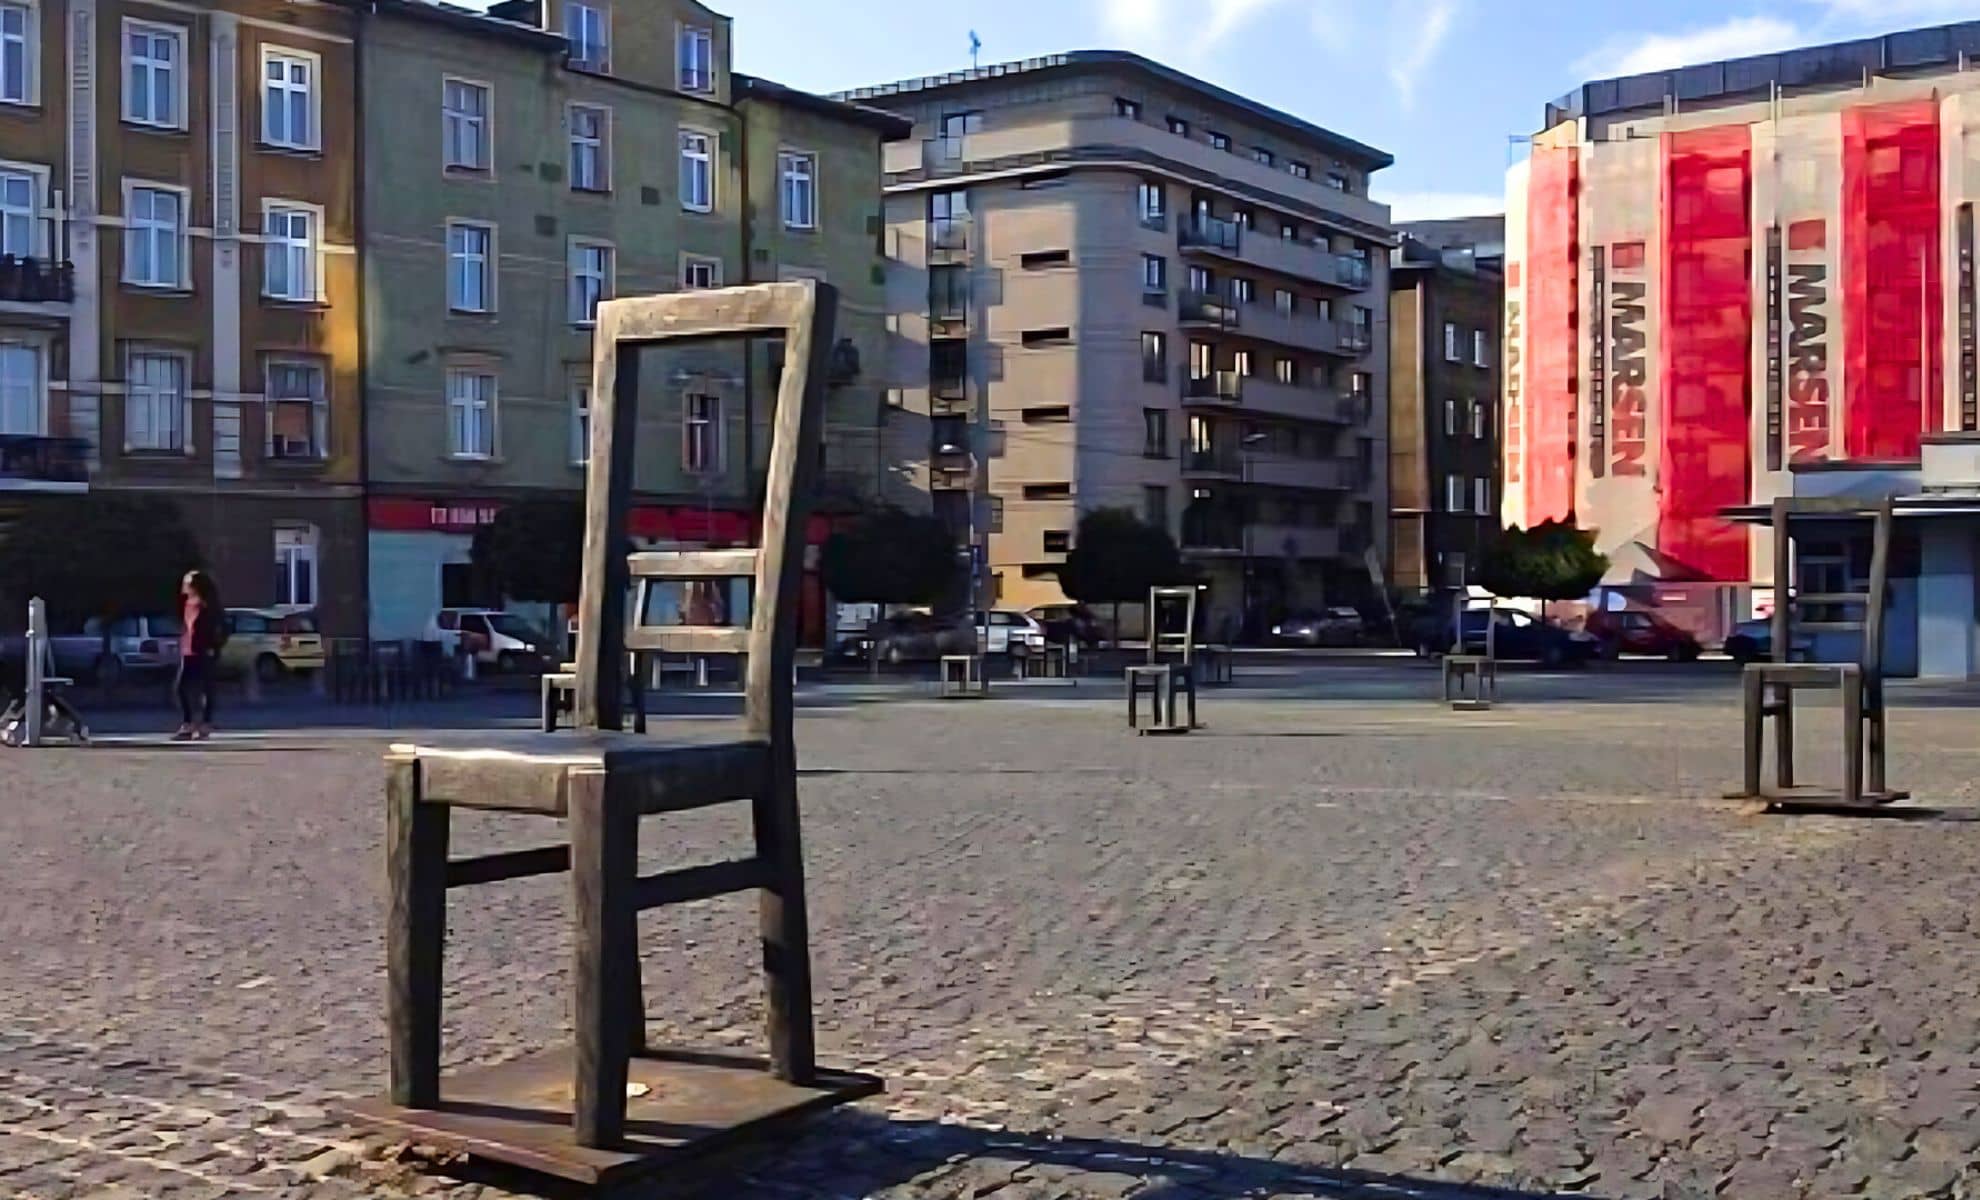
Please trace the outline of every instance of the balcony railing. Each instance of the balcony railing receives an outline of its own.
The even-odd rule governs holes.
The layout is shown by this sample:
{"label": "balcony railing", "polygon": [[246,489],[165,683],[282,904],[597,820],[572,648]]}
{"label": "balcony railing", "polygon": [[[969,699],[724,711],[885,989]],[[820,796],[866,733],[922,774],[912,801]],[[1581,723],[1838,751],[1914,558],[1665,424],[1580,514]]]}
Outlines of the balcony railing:
{"label": "balcony railing", "polygon": [[1372,328],[1349,321],[1338,322],[1338,334],[1339,344],[1343,350],[1355,353],[1367,352],[1372,346]]}
{"label": "balcony railing", "polygon": [[923,158],[925,168],[933,170],[957,167],[966,160],[966,137],[961,135],[943,135],[927,139],[923,142]]}
{"label": "balcony railing", "polygon": [[89,444],[85,439],[28,435],[0,435],[0,491],[39,490],[83,490],[87,489]]}
{"label": "balcony railing", "polygon": [[1212,372],[1206,375],[1185,377],[1182,392],[1187,399],[1210,400],[1228,403],[1242,402],[1244,379],[1237,371],[1224,370]]}
{"label": "balcony railing", "polygon": [[1237,308],[1212,293],[1190,289],[1181,294],[1179,306],[1179,319],[1185,324],[1207,324],[1226,329],[1238,327],[1239,319]]}
{"label": "balcony railing", "polygon": [[54,262],[44,259],[0,255],[0,300],[21,303],[68,303],[74,300],[74,268],[69,262]]}
{"label": "balcony railing", "polygon": [[1178,231],[1179,245],[1184,248],[1203,248],[1234,256],[1240,252],[1241,228],[1235,221],[1203,216],[1194,216],[1180,224]]}
{"label": "balcony railing", "polygon": [[1230,444],[1213,441],[1209,446],[1194,444],[1187,438],[1181,441],[1181,467],[1186,474],[1240,477],[1244,470],[1244,463],[1238,448]]}
{"label": "balcony railing", "polygon": [[1368,287],[1371,281],[1371,269],[1367,259],[1355,255],[1335,254],[1335,276],[1337,281],[1345,286],[1359,290]]}
{"label": "balcony railing", "polygon": [[928,250],[931,260],[940,260],[968,254],[970,245],[970,235],[969,221],[963,217],[931,218],[928,230]]}
{"label": "balcony railing", "polygon": [[1183,518],[1181,545],[1187,551],[1226,553],[1241,553],[1244,548],[1243,522],[1223,515],[1207,516],[1186,513]]}

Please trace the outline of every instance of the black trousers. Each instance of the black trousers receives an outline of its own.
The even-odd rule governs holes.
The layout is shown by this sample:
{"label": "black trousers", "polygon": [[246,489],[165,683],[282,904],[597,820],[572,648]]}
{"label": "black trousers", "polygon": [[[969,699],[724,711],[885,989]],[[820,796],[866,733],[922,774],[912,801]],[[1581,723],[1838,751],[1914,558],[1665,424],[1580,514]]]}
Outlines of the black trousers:
{"label": "black trousers", "polygon": [[182,657],[175,688],[184,724],[212,724],[215,706],[215,658],[210,655]]}

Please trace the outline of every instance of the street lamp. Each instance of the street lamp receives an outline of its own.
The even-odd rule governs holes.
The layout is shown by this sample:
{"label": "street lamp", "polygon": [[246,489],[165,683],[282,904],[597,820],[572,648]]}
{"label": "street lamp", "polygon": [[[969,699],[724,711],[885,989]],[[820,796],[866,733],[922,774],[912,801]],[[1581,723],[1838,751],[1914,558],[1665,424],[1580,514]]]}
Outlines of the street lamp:
{"label": "street lamp", "polygon": [[[1251,602],[1251,581],[1253,569],[1252,552],[1252,521],[1241,510],[1241,597],[1240,626],[1247,635],[1251,634],[1252,607]],[[1247,505],[1252,503],[1249,491],[1252,478],[1253,447],[1267,440],[1268,435],[1261,431],[1244,435],[1240,440],[1240,473],[1241,489]]]}

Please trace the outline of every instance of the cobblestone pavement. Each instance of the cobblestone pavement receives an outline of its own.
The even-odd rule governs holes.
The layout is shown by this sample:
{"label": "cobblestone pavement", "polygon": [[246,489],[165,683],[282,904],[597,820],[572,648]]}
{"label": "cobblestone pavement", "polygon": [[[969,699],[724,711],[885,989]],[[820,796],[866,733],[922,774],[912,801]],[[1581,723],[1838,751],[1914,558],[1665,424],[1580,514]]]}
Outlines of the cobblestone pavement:
{"label": "cobblestone pavement", "polygon": [[[1978,711],[1944,707],[1896,714],[1893,779],[1939,809],[1908,820],[1759,816],[1713,798],[1737,776],[1734,698],[1723,677],[1676,703],[1635,703],[1626,684],[1459,718],[1422,703],[1204,697],[1209,728],[1188,739],[1133,739],[1113,702],[874,703],[806,713],[800,723],[822,1054],[887,1078],[888,1096],[814,1123],[796,1143],[741,1152],[693,1178],[631,1194],[721,1197],[1438,1197],[1585,1193],[1606,1196],[1980,1196],[1980,975],[1971,970]],[[326,1101],[383,1087],[379,746],[344,736],[305,750],[265,742],[0,755],[5,858],[0,885],[0,1196],[67,1198],[507,1196],[542,1184],[462,1163],[447,1171],[325,1118]],[[496,1060],[562,1037],[568,939],[561,879],[479,888],[451,911],[446,1052],[452,1063]],[[753,1046],[760,1013],[745,897],[650,914],[642,928],[657,1038]],[[646,868],[712,860],[747,839],[742,814],[712,810],[647,828]],[[461,852],[534,843],[526,820],[456,816]]]}

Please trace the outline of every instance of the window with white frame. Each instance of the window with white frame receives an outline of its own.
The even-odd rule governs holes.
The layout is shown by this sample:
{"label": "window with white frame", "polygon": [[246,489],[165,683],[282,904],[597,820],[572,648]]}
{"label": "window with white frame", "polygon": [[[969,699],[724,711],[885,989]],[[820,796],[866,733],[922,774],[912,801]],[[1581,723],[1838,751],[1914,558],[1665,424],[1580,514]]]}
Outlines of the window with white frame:
{"label": "window with white frame", "polygon": [[1460,346],[1460,332],[1456,323],[1446,322],[1443,327],[1444,335],[1444,355],[1446,361],[1454,363],[1463,361]]}
{"label": "window with white frame", "polygon": [[691,211],[706,212],[713,209],[713,171],[712,136],[705,132],[683,129],[679,135],[680,159],[680,194],[682,207]]}
{"label": "window with white frame", "polygon": [[572,188],[576,190],[602,192],[610,189],[609,115],[605,108],[587,105],[572,105],[569,110],[570,138],[570,176]]}
{"label": "window with white frame", "polygon": [[691,290],[703,290],[721,287],[721,260],[695,256],[684,259],[682,283],[684,288]]}
{"label": "window with white frame", "polygon": [[1462,475],[1448,474],[1446,480],[1446,512],[1459,513],[1466,511],[1467,505],[1466,480]]}
{"label": "window with white frame", "polygon": [[46,431],[46,393],[42,370],[41,347],[35,344],[0,340],[0,435],[42,436]]}
{"label": "window with white frame", "polygon": [[1473,331],[1472,361],[1474,366],[1487,367],[1490,363],[1487,339],[1487,331],[1481,329]]}
{"label": "window with white frame", "polygon": [[128,123],[178,129],[184,126],[182,94],[185,83],[185,55],[186,31],[180,27],[127,20],[124,26],[124,55],[125,77],[123,116]]}
{"label": "window with white frame", "polygon": [[0,168],[0,253],[22,258],[35,256],[37,252],[38,200],[40,180],[36,173],[12,168]]}
{"label": "window with white frame", "polygon": [[263,142],[270,146],[298,150],[317,150],[319,145],[316,99],[317,55],[277,48],[267,48],[263,55]]}
{"label": "window with white frame", "polygon": [[494,311],[495,300],[493,267],[494,231],[491,226],[462,222],[450,222],[448,228],[448,306],[454,312],[485,313]]}
{"label": "window with white frame", "polygon": [[808,230],[817,228],[817,158],[809,153],[786,151],[779,154],[780,202],[783,224],[788,229]]}
{"label": "window with white frame", "polygon": [[186,232],[183,194],[178,190],[146,186],[129,187],[125,234],[125,281],[138,286],[176,288],[184,286]]}
{"label": "window with white frame", "polygon": [[286,607],[311,607],[317,603],[318,561],[319,534],[313,526],[277,526],[274,530],[275,604]]}
{"label": "window with white frame", "polygon": [[611,246],[590,242],[572,242],[569,252],[569,319],[573,324],[586,325],[595,323],[598,304],[611,296],[613,250]]}
{"label": "window with white frame", "polygon": [[488,171],[490,162],[488,130],[491,91],[486,85],[450,78],[443,81],[443,163],[447,169],[467,171]]}
{"label": "window with white frame", "polygon": [[583,465],[589,462],[589,449],[592,383],[589,374],[579,373],[572,376],[569,382],[570,426],[570,460],[573,465]]}
{"label": "window with white frame", "polygon": [[713,54],[712,30],[700,27],[682,26],[678,36],[678,77],[681,90],[693,92],[709,92],[714,90]]}
{"label": "window with white frame", "polygon": [[16,3],[0,3],[0,102],[20,104],[30,103],[33,93],[32,82],[37,48],[33,43],[34,14],[28,5]]}
{"label": "window with white frame", "polygon": [[494,456],[497,391],[496,377],[491,373],[468,369],[448,370],[446,381],[449,418],[449,454],[457,458],[490,458]]}
{"label": "window with white frame", "polygon": [[328,408],[325,371],[321,361],[282,358],[269,360],[266,366],[265,394],[267,413],[266,453],[269,458],[283,460],[319,460],[326,454],[327,416]]}
{"label": "window with white frame", "polygon": [[576,0],[564,0],[562,12],[562,32],[570,46],[569,57],[572,66],[591,71],[603,72],[609,70],[610,60],[609,33],[606,10],[597,3],[581,3]]}
{"label": "window with white frame", "polygon": [[688,473],[713,474],[722,472],[722,402],[718,396],[689,393],[685,398],[683,413],[683,467]]}
{"label": "window with white frame", "polygon": [[1487,516],[1491,514],[1491,483],[1488,478],[1478,477],[1473,480],[1474,492],[1474,510],[1476,515]]}
{"label": "window with white frame", "polygon": [[264,242],[264,295],[271,299],[311,303],[319,298],[317,261],[318,257],[317,214],[311,209],[287,205],[270,204],[265,213]]}
{"label": "window with white frame", "polygon": [[125,405],[125,446],[129,450],[175,452],[188,450],[186,435],[188,423],[187,356],[177,352],[133,349],[128,358]]}

